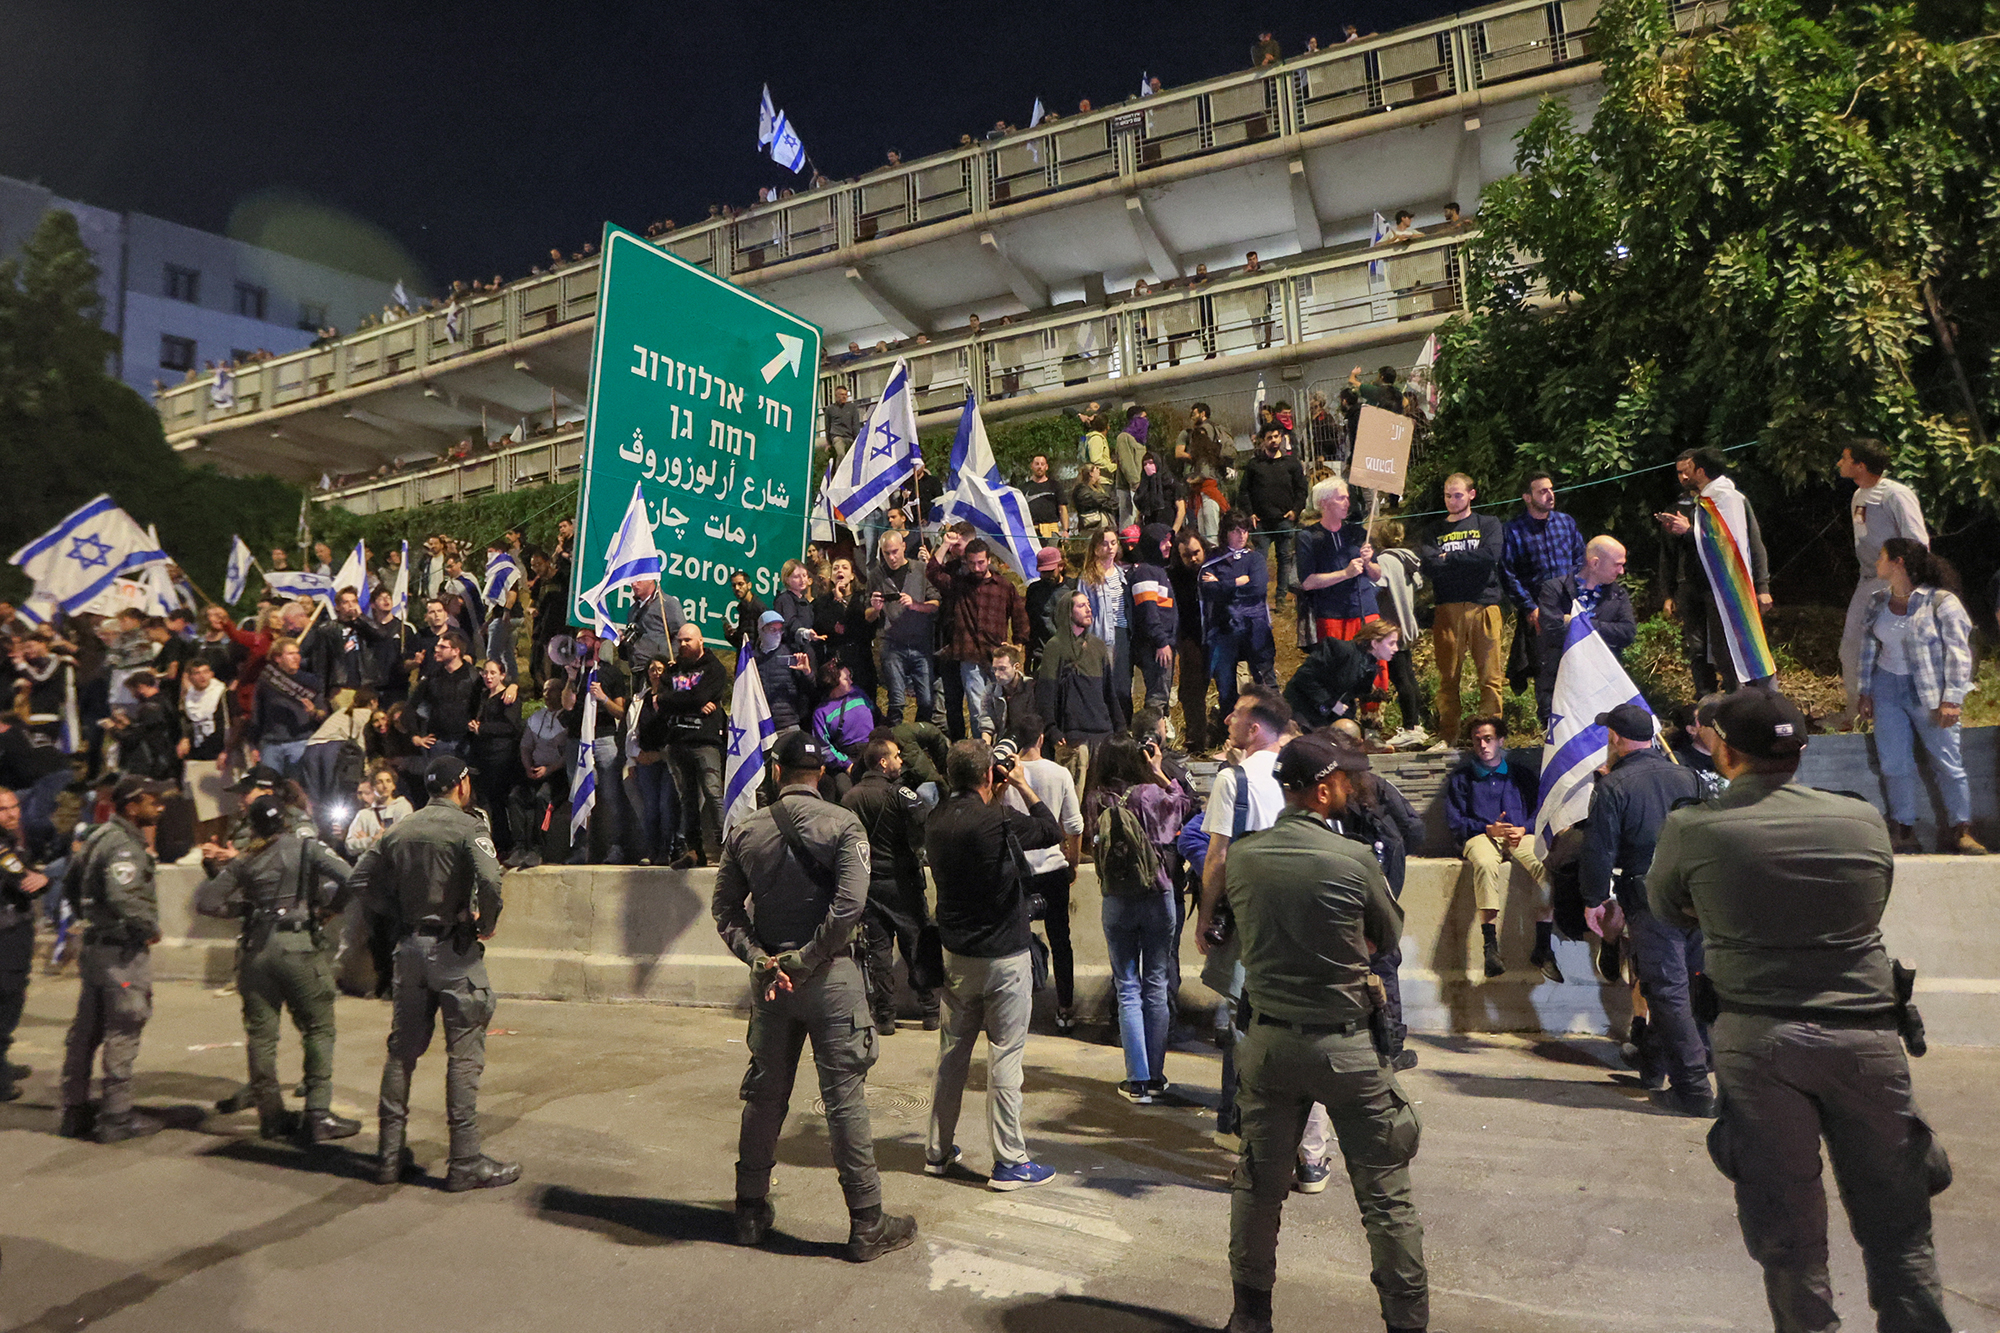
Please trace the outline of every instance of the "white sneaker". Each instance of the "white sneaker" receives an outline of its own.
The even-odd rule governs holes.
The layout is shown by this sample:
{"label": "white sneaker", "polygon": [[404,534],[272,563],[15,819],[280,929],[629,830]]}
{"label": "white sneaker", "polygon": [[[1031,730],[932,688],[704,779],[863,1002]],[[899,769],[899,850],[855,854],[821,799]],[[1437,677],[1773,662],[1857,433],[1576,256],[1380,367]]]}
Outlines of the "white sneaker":
{"label": "white sneaker", "polygon": [[1386,745],[1393,750],[1412,750],[1421,749],[1430,742],[1429,734],[1421,728],[1403,728],[1386,739]]}
{"label": "white sneaker", "polygon": [[1424,748],[1424,753],[1435,753],[1439,754],[1451,752],[1455,747],[1450,743],[1440,738],[1434,743]]}
{"label": "white sneaker", "polygon": [[201,848],[197,846],[192,848],[172,863],[178,866],[200,866],[203,860]]}

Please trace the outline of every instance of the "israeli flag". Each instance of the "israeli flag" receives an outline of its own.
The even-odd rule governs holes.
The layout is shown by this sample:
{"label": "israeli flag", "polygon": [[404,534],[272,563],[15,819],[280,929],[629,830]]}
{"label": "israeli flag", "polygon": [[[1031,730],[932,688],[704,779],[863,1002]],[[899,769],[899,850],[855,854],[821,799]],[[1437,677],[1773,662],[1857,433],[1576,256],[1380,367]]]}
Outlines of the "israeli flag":
{"label": "israeli flag", "polygon": [[776,136],[778,117],[767,83],[763,87],[759,113],[759,119],[757,147],[761,150],[773,142]]}
{"label": "israeli flag", "polygon": [[1045,117],[1046,113],[1041,99],[1036,98],[1032,111],[1029,129],[1036,128]]}
{"label": "israeli flag", "polygon": [[369,586],[366,549],[363,541],[358,541],[333,577],[333,587],[336,593],[343,588],[353,588],[364,609],[368,603]]}
{"label": "israeli flag", "polygon": [[597,717],[597,701],[593,691],[597,683],[597,667],[594,661],[586,673],[581,687],[583,700],[575,766],[576,774],[570,819],[570,837],[573,844],[587,835],[588,822],[596,799],[595,737]]}
{"label": "israeli flag", "polygon": [[233,536],[225,572],[224,591],[224,602],[233,605],[240,602],[246,590],[248,577],[254,562],[251,551],[239,536]]}
{"label": "israeli flag", "polygon": [[[1387,238],[1390,229],[1387,221],[1379,211],[1373,214],[1372,227],[1371,246],[1379,245]],[[1386,276],[1386,265],[1384,261],[1374,259],[1368,266],[1371,279],[1379,280]]]}
{"label": "israeli flag", "polygon": [[460,341],[462,322],[462,308],[455,297],[449,305],[445,314],[444,327],[448,340],[454,343]]}
{"label": "israeli flag", "polygon": [[263,574],[268,589],[275,595],[283,599],[319,599],[331,607],[334,594],[333,580],[328,577],[304,571],[280,570],[265,570]]}
{"label": "israeli flag", "polygon": [[755,812],[757,791],[763,776],[766,753],[774,741],[775,728],[758,672],[753,644],[746,641],[738,653],[725,753],[725,786],[722,832],[725,839],[735,823]]}
{"label": "israeli flag", "polygon": [[800,172],[805,164],[806,154],[800,139],[784,113],[780,110],[774,129],[774,135],[770,145],[769,154],[773,161],[795,173]]}
{"label": "israeli flag", "polygon": [[968,395],[953,452],[953,487],[941,505],[944,522],[968,521],[1002,559],[1015,567],[1025,581],[1032,582],[1039,576],[1036,563],[1041,544],[1030,518],[1028,502],[1019,490],[1006,484],[992,458],[975,397]]}
{"label": "israeli flag", "polygon": [[49,595],[37,589],[17,607],[17,615],[30,625],[38,628],[48,626],[60,613],[60,607]]}
{"label": "israeli flag", "polygon": [[409,549],[407,539],[401,543],[402,558],[398,567],[392,589],[392,615],[400,619],[407,619],[409,570]]}
{"label": "israeli flag", "polygon": [[1148,72],[1142,70],[1138,96],[1143,98],[1153,96],[1153,90],[1150,83]]}
{"label": "israeli flag", "polygon": [[1541,781],[1535,831],[1538,855],[1546,855],[1558,834],[1588,814],[1597,771],[1608,751],[1608,729],[1594,722],[1599,715],[1627,702],[1647,709],[1645,700],[1600,635],[1581,603],[1573,603],[1571,619],[1566,628],[1541,765]]}
{"label": "israeli flag", "polygon": [[232,374],[226,366],[218,366],[210,387],[211,406],[218,410],[232,410],[236,406]]}
{"label": "israeli flag", "polygon": [[155,540],[105,494],[77,509],[41,537],[14,552],[9,562],[21,568],[38,590],[54,600],[65,613],[74,614],[105,591],[117,579],[168,557]]}
{"label": "israeli flag", "polygon": [[490,605],[502,602],[508,591],[522,576],[518,562],[512,554],[505,552],[495,552],[488,560],[485,569],[484,599]]}
{"label": "israeli flag", "polygon": [[604,577],[584,595],[594,615],[596,633],[606,642],[617,643],[620,627],[611,617],[607,602],[610,593],[642,579],[659,579],[663,566],[663,560],[654,541],[653,528],[639,484],[635,483],[633,495],[624,517],[606,549]]}
{"label": "israeli flag", "polygon": [[407,308],[412,304],[403,282],[399,279],[393,288],[392,295],[395,304]]}
{"label": "israeli flag", "polygon": [[140,608],[146,615],[163,617],[179,608],[179,597],[165,560],[145,566],[138,581],[143,592]]}
{"label": "israeli flag", "polygon": [[871,412],[864,428],[823,489],[835,517],[855,528],[867,516],[887,506],[890,495],[912,477],[919,455],[912,388],[906,360],[896,361],[882,395]]}
{"label": "israeli flag", "polygon": [[810,510],[808,541],[814,543],[831,543],[837,540],[836,522],[829,495],[833,480],[836,464],[834,460],[830,460]]}

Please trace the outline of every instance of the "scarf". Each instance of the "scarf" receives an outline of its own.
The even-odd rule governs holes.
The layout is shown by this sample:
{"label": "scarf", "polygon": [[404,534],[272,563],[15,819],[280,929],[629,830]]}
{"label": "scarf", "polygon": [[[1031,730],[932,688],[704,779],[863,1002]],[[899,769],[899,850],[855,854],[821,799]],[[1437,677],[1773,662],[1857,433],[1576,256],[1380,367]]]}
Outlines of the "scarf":
{"label": "scarf", "polygon": [[1126,423],[1126,432],[1142,445],[1146,445],[1148,441],[1149,419],[1143,415],[1132,419]]}
{"label": "scarf", "polygon": [[182,710],[189,723],[189,743],[192,748],[198,748],[215,733],[222,698],[225,692],[223,684],[218,680],[211,679],[210,684],[202,691],[188,691],[183,695]]}

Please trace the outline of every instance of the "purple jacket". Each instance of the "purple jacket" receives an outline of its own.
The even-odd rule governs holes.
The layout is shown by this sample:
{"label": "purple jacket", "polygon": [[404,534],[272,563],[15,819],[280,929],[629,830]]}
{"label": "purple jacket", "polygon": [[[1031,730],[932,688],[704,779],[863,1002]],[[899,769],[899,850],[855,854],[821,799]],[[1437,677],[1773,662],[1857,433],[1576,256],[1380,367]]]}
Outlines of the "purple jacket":
{"label": "purple jacket", "polygon": [[813,712],[810,730],[830,748],[826,768],[837,771],[846,771],[857,757],[876,725],[875,713],[865,697],[856,691],[828,701]]}

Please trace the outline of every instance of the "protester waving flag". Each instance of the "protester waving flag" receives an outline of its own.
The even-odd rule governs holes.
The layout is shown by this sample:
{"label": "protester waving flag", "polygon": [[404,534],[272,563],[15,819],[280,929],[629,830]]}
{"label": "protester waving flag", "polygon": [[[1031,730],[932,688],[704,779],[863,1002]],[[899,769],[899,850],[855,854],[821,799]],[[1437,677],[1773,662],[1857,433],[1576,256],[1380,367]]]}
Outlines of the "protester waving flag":
{"label": "protester waving flag", "polygon": [[1014,566],[1026,582],[1038,579],[1037,558],[1041,544],[1030,518],[1028,502],[1019,490],[1006,484],[995,464],[975,398],[968,395],[951,455],[950,489],[941,503],[944,522],[969,521],[999,557]]}
{"label": "protester waving flag", "polygon": [[152,537],[104,494],[74,511],[41,537],[13,553],[9,562],[21,568],[39,591],[54,600],[66,613],[76,614],[119,579],[167,556]]}
{"label": "protester waving flag", "polygon": [[775,124],[769,154],[773,161],[795,173],[802,170],[806,161],[806,154],[799,136],[784,112],[780,110]]}
{"label": "protester waving flag", "polygon": [[224,602],[233,606],[241,601],[247,588],[247,581],[254,562],[251,551],[239,536],[233,536],[225,573],[224,590]]}
{"label": "protester waving flag", "polygon": [[586,604],[592,608],[597,635],[606,642],[616,643],[619,633],[618,623],[612,619],[607,603],[609,594],[642,579],[659,579],[664,563],[654,541],[653,528],[640,487],[637,483],[623,519],[606,549],[605,574],[598,584],[585,593]]}
{"label": "protester waving flag", "polygon": [[406,539],[401,545],[402,558],[398,566],[392,589],[392,614],[399,619],[407,619],[409,567],[409,547]]}
{"label": "protester waving flag", "polygon": [[318,599],[331,606],[334,594],[333,580],[328,577],[304,571],[280,571],[264,570],[263,576],[270,591],[281,599]]}
{"label": "protester waving flag", "polygon": [[857,529],[865,517],[887,507],[892,493],[910,479],[920,459],[912,389],[907,362],[900,359],[893,366],[884,390],[852,447],[831,474],[824,492],[836,518]]}
{"label": "protester waving flag", "polygon": [[764,772],[765,756],[774,739],[775,728],[756,664],[754,647],[746,642],[738,654],[725,751],[725,787],[721,830],[725,839],[734,823],[755,811],[757,792]]}
{"label": "protester waving flag", "polygon": [[594,660],[587,670],[581,686],[582,707],[575,762],[576,782],[572,795],[572,808],[570,818],[570,837],[573,844],[581,846],[580,840],[586,838],[589,820],[596,798],[595,736],[597,717],[597,666]]}
{"label": "protester waving flag", "polygon": [[333,587],[336,593],[342,588],[353,588],[362,606],[366,607],[369,593],[367,555],[363,541],[358,541],[333,577]]}
{"label": "protester waving flag", "polygon": [[219,366],[210,385],[211,406],[218,410],[232,410],[235,406],[235,399],[233,377],[227,366]]}
{"label": "protester waving flag", "polygon": [[490,552],[485,568],[485,583],[482,596],[488,605],[497,605],[502,602],[508,591],[521,579],[521,571],[517,560],[512,554],[504,551]]}
{"label": "protester waving flag", "polygon": [[1546,856],[1557,835],[1588,814],[1597,770],[1606,758],[1608,730],[1595,719],[1617,706],[1631,703],[1652,711],[1607,644],[1597,632],[1591,618],[1579,602],[1573,604],[1555,685],[1543,754],[1538,808],[1534,821],[1538,855]]}

